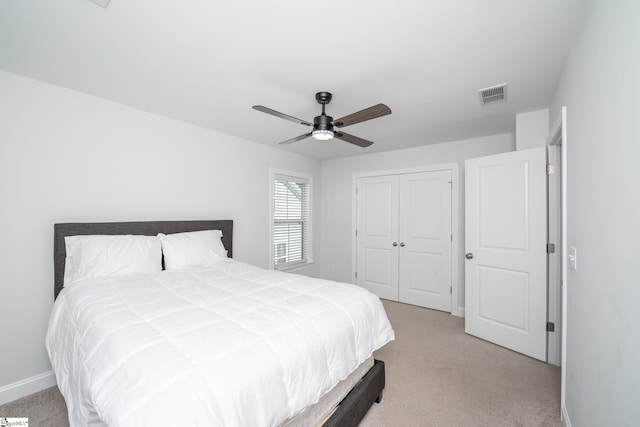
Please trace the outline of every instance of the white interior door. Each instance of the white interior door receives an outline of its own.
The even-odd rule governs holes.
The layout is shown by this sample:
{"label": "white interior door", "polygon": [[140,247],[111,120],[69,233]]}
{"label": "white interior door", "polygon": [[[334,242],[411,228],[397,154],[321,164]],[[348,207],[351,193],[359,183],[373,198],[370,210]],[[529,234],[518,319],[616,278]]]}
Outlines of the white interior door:
{"label": "white interior door", "polygon": [[356,283],[383,298],[398,302],[398,176],[379,176],[358,179],[357,190],[357,272]]}
{"label": "white interior door", "polygon": [[399,301],[449,312],[451,311],[451,247],[452,243],[451,218],[451,170],[437,171],[400,175],[399,182],[400,223],[399,232]]}
{"label": "white interior door", "polygon": [[467,160],[465,164],[465,212],[466,292],[465,331],[471,334],[546,362],[546,330],[547,308],[546,239],[547,227],[546,186],[546,158],[545,147],[531,149]]}

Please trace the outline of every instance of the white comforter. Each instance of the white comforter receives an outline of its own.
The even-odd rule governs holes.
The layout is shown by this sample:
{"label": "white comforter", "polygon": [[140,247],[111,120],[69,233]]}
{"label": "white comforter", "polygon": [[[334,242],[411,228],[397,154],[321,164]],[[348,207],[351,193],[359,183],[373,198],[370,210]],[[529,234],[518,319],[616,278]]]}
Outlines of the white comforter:
{"label": "white comforter", "polygon": [[276,426],[315,402],[379,348],[395,338],[380,299],[358,286],[261,269],[227,259],[215,267],[135,276],[79,280],[65,287],[54,304],[47,336],[47,347],[60,389],[67,403],[71,425],[146,426],[178,425],[193,426]]}

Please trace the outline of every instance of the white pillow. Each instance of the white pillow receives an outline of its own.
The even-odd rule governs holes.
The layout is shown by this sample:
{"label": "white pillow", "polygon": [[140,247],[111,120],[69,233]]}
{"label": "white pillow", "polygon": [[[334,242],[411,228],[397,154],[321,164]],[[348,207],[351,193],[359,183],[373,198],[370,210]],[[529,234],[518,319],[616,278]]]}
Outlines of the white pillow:
{"label": "white pillow", "polygon": [[209,266],[214,265],[222,259],[227,258],[227,253],[221,240],[222,234],[221,230],[206,230],[204,231],[198,231],[170,234],[166,235],[161,233],[157,234],[162,246],[162,250],[164,257],[165,270],[174,270],[189,266]]}
{"label": "white pillow", "polygon": [[89,235],[85,236],[65,236],[66,255],[64,281],[64,285],[81,278],[143,273],[150,273],[162,271],[162,257],[160,240],[155,236],[129,235]]}

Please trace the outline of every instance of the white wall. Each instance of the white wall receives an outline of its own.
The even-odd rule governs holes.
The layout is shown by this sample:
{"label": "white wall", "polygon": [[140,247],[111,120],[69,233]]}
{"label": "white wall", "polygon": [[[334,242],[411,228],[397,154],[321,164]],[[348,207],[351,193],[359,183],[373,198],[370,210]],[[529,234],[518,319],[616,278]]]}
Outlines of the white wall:
{"label": "white wall", "polygon": [[[269,166],[306,173],[314,176],[314,232],[320,234],[320,165],[318,161],[148,113],[94,97],[0,71],[0,344],[0,399],[16,397],[14,392],[33,391],[28,384],[17,387],[16,383],[48,372],[50,368],[44,345],[44,337],[53,300],[53,224],[57,222],[194,219],[234,219],[234,258],[264,267],[268,267],[269,205]],[[321,269],[318,264],[299,273],[317,275]],[[317,238],[314,250],[316,261],[320,261],[320,244]]]}
{"label": "white wall", "polygon": [[638,164],[640,157],[640,142],[638,126],[640,89],[640,3],[635,0],[594,0],[581,32],[573,46],[550,111],[550,123],[555,121],[563,104],[567,106],[567,162],[568,244],[577,248],[577,271],[568,270],[567,289],[566,411],[572,426],[632,426],[640,422],[640,299],[640,280],[637,267],[638,243],[640,239],[640,179]]}
{"label": "white wall", "polygon": [[516,114],[516,150],[521,150],[538,147],[546,145],[549,132],[549,109],[542,109],[534,111]]}
{"label": "white wall", "polygon": [[354,173],[373,171],[381,171],[447,163],[459,162],[459,210],[460,214],[459,229],[457,233],[459,252],[459,280],[458,307],[464,308],[464,224],[464,159],[485,156],[514,150],[515,146],[513,133],[464,140],[395,151],[350,157],[340,159],[323,161],[321,165],[322,193],[322,245],[321,252],[323,277],[344,282],[353,283],[351,275],[352,245],[352,178]]}

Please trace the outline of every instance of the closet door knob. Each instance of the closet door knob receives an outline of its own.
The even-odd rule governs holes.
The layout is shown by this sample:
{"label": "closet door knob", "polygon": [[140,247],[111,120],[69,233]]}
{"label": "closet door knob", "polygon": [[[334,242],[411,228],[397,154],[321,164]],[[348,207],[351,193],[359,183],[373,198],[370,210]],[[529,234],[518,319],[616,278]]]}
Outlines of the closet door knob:
{"label": "closet door knob", "polygon": [[400,247],[404,247],[405,245],[404,241],[403,243],[402,241],[400,244]]}
{"label": "closet door knob", "polygon": [[393,242],[392,244],[394,247],[398,246],[398,243],[397,242]]}
{"label": "closet door knob", "polygon": [[472,253],[466,253],[465,256],[466,259],[473,259],[473,257],[474,257]]}

